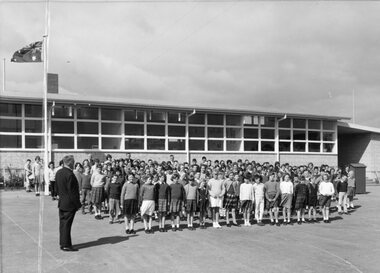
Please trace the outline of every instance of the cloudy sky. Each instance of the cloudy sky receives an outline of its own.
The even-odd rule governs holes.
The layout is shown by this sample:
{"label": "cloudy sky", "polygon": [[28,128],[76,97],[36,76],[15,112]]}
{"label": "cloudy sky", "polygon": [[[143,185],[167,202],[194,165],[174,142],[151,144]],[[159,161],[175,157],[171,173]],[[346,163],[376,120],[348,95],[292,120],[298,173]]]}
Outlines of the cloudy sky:
{"label": "cloudy sky", "polygon": [[[353,90],[355,94],[355,119],[358,124],[380,127],[380,29],[379,24],[380,2],[362,2],[346,1],[326,2],[296,1],[178,2],[164,2],[90,3],[52,2],[51,7],[49,50],[49,72],[60,74],[60,92],[72,94],[140,99],[165,104],[206,105],[217,107],[264,109],[286,112],[335,115],[353,117]],[[6,90],[14,92],[42,92],[42,64],[16,64],[9,61],[14,52],[29,43],[40,40],[44,32],[44,3],[15,2],[3,0],[0,4],[0,58],[6,58]]]}

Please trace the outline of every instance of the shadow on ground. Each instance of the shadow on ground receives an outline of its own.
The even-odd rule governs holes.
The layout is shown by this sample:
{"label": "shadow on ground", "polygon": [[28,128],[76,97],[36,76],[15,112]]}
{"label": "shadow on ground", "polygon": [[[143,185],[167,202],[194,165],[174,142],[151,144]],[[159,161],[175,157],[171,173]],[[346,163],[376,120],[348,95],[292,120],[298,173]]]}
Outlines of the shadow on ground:
{"label": "shadow on ground", "polygon": [[88,242],[75,245],[74,247],[78,249],[82,249],[92,247],[109,244],[116,244],[124,241],[129,240],[130,237],[134,237],[139,235],[132,235],[130,236],[113,236],[100,238],[95,241]]}

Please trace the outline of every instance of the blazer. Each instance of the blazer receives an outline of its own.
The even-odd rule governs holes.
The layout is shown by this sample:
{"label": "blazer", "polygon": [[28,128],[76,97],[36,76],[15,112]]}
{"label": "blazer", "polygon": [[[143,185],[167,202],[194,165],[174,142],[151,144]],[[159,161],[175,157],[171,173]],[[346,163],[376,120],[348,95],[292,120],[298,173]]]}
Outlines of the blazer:
{"label": "blazer", "polygon": [[78,210],[81,206],[79,192],[79,188],[77,179],[72,170],[68,168],[64,167],[58,171],[57,170],[56,176],[56,180],[57,192],[59,197],[58,206],[59,209],[65,211],[74,211]]}

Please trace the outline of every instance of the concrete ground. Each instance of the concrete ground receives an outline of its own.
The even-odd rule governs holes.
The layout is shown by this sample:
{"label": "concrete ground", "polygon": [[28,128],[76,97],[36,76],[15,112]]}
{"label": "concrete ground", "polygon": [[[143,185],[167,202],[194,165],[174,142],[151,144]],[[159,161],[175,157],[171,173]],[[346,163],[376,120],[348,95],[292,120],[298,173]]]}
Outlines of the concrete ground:
{"label": "concrete ground", "polygon": [[[57,201],[53,201],[48,197],[36,198],[34,194],[21,191],[0,191],[1,211],[0,217],[1,223],[1,272],[38,272],[38,254],[42,257],[40,265],[43,272],[92,272],[244,272],[379,272],[380,260],[380,219],[379,215],[380,193],[380,186],[369,186],[367,194],[357,196],[356,209],[349,215],[339,216],[336,212],[332,214],[332,220],[330,224],[319,223],[277,227],[267,225],[260,227],[255,224],[251,227],[225,227],[222,220],[223,229],[219,230],[212,229],[189,231],[160,233],[156,231],[153,235],[144,233],[141,221],[137,225],[138,234],[129,236],[124,233],[124,224],[108,225],[108,217],[98,222],[91,214],[83,215],[77,212],[72,231],[73,245],[78,248],[79,252],[62,252],[58,246],[58,218]],[[41,253],[38,247],[39,235],[39,204],[43,203],[43,237]]]}

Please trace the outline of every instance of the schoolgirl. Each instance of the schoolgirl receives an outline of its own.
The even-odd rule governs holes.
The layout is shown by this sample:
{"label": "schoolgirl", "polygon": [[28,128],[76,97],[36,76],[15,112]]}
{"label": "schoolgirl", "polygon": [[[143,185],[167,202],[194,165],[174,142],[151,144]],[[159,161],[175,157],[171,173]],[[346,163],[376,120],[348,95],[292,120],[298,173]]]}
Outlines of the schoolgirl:
{"label": "schoolgirl", "polygon": [[134,227],[135,218],[138,211],[139,184],[137,182],[133,173],[127,174],[127,180],[122,187],[121,198],[120,202],[124,217],[125,221],[125,230],[126,234],[135,234]]}
{"label": "schoolgirl", "polygon": [[198,190],[198,185],[195,181],[193,174],[189,175],[189,183],[184,186],[186,198],[186,209],[187,219],[188,229],[191,230],[196,230],[193,226],[194,213],[197,211]]}
{"label": "schoolgirl", "polygon": [[155,207],[156,188],[155,187],[152,182],[154,177],[150,176],[147,175],[143,177],[143,181],[145,181],[144,185],[141,187],[140,194],[140,199],[142,202],[140,210],[141,215],[143,218],[145,233],[149,234],[153,234],[152,225],[152,215],[154,211]]}

